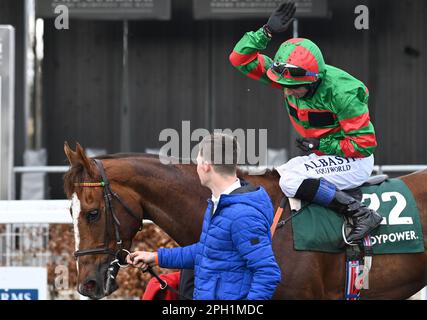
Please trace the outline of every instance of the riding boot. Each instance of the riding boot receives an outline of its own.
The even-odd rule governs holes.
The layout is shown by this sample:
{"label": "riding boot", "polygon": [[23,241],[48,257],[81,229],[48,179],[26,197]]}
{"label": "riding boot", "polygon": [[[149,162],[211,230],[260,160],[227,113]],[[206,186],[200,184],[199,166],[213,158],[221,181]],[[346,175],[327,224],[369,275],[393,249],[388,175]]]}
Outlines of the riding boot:
{"label": "riding boot", "polygon": [[331,202],[327,207],[335,211],[353,219],[354,226],[347,239],[348,242],[357,241],[361,240],[368,234],[379,226],[383,218],[376,212],[344,192],[339,190],[336,190],[334,198]]}
{"label": "riding boot", "polygon": [[352,218],[354,223],[354,227],[347,238],[347,241],[358,241],[362,239],[370,232],[380,225],[382,218],[379,214],[351,196],[342,191],[337,189],[333,184],[323,179],[305,179],[299,188],[295,196],[297,198],[318,204],[331,209],[339,213]]}

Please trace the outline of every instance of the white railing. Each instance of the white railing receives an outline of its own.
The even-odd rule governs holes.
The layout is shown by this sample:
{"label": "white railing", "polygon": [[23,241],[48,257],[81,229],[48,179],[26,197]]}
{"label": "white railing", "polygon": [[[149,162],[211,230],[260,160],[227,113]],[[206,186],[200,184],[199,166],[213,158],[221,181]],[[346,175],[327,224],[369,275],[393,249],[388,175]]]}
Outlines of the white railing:
{"label": "white railing", "polygon": [[66,172],[69,170],[69,166],[18,166],[13,168],[13,172],[16,173],[61,173]]}
{"label": "white railing", "polygon": [[8,200],[6,201],[0,201],[0,224],[23,223],[32,223],[63,224],[73,223],[70,213],[70,208],[71,200]]}
{"label": "white railing", "polygon": [[[69,166],[19,166],[13,168],[14,173],[63,173],[69,170]],[[413,172],[421,170],[427,169],[427,165],[375,165],[373,171],[379,174],[389,172]],[[242,166],[245,168],[258,168],[258,170],[263,169],[271,169],[274,167],[268,166],[257,167],[249,166]]]}
{"label": "white railing", "polygon": [[378,174],[382,174],[387,172],[391,173],[396,172],[413,172],[421,170],[427,169],[427,165],[378,165],[374,166],[374,171]]}
{"label": "white railing", "polygon": [[[0,203],[0,224],[10,224],[14,223],[18,224],[22,223],[47,224],[68,224],[72,223],[72,219],[70,211],[71,200],[2,200]],[[152,223],[152,221],[144,219],[143,223]]]}

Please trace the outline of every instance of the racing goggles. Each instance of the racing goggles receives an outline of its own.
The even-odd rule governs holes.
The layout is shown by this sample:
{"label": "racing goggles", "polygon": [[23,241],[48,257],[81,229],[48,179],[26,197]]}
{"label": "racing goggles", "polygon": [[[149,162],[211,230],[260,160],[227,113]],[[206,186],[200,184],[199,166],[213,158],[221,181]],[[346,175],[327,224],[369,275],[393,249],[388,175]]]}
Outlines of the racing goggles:
{"label": "racing goggles", "polygon": [[289,75],[292,77],[300,77],[311,76],[318,77],[319,75],[318,73],[314,72],[307,71],[306,69],[287,63],[279,62],[275,61],[271,66],[271,68],[273,71],[281,76],[285,75]]}

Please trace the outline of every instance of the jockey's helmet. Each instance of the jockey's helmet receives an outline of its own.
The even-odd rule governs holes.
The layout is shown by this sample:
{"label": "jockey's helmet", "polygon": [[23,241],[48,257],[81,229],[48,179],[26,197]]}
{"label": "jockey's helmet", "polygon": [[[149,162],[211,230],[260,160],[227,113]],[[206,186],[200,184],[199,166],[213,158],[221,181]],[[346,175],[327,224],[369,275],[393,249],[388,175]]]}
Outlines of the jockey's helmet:
{"label": "jockey's helmet", "polygon": [[267,76],[273,81],[281,84],[285,86],[298,86],[306,84],[311,84],[322,78],[325,68],[325,63],[321,52],[317,45],[308,39],[300,38],[292,38],[283,43],[279,48],[274,58],[274,60],[267,72]]}

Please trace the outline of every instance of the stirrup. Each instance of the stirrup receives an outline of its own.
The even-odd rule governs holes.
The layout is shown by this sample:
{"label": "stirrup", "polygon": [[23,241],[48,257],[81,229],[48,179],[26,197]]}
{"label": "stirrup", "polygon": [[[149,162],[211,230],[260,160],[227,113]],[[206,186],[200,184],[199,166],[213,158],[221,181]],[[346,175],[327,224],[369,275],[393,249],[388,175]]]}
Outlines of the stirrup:
{"label": "stirrup", "polygon": [[344,221],[342,227],[342,236],[344,241],[347,245],[354,246],[358,246],[358,244],[356,243],[353,242],[355,241],[348,242],[347,239],[345,232],[346,225],[346,221]]}

